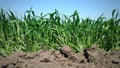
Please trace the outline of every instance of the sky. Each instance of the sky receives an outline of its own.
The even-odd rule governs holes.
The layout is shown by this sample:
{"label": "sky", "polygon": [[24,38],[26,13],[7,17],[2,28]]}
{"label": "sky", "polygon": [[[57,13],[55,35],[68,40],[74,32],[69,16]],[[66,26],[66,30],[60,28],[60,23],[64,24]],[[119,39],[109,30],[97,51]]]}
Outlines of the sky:
{"label": "sky", "polygon": [[0,0],[0,8],[1,8],[7,11],[8,10],[10,9],[11,10],[19,15],[23,15],[26,10],[29,10],[32,6],[33,11],[34,10],[36,14],[37,15],[39,16],[41,12],[45,14],[47,13],[54,12],[55,9],[57,9],[61,15],[64,14],[69,16],[72,15],[75,10],[77,10],[78,11],[81,18],[85,18],[88,17],[93,18],[97,18],[103,13],[105,14],[103,15],[107,18],[111,18],[112,16],[112,10],[114,9],[118,9],[116,10],[120,11],[120,0]]}

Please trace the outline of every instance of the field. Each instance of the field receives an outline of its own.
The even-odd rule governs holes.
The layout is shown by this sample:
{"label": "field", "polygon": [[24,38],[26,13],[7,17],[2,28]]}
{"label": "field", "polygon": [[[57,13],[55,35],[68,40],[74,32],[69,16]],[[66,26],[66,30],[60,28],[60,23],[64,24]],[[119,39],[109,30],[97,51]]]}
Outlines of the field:
{"label": "field", "polygon": [[90,48],[94,45],[98,45],[101,49],[103,49],[108,52],[111,52],[115,50],[119,50],[120,48],[120,18],[118,10],[114,9],[111,14],[112,17],[108,19],[102,14],[97,19],[85,18],[86,19],[80,18],[80,17],[77,11],[77,10],[70,16],[62,15],[62,17],[56,9],[53,13],[43,14],[42,12],[39,16],[35,14],[33,10],[31,9],[25,12],[24,16],[22,17],[20,17],[15,14],[10,10],[8,11],[4,11],[2,8],[0,11],[0,56],[3,57],[10,55],[11,55],[11,53],[18,51],[30,53],[32,52],[41,51],[54,50],[58,51],[62,48],[61,47],[67,46],[66,45],[70,47],[74,53],[76,53],[84,51],[85,48]]}
{"label": "field", "polygon": [[52,49],[59,50],[61,46],[68,45],[76,52],[78,52],[84,48],[89,47],[90,47],[94,44],[99,44],[101,48],[103,48],[108,51],[120,48],[120,22],[119,13],[117,10],[113,10],[112,14],[112,18],[108,19],[105,17],[104,17],[101,15],[98,19],[94,20],[93,20],[89,18],[83,19],[79,16],[77,11],[76,11],[70,16],[63,15],[63,17],[60,17],[60,15],[58,11],[56,10],[52,13],[45,14],[41,13],[40,16],[36,16],[33,10],[31,9],[24,14],[24,17],[22,17],[18,18],[12,11],[9,11],[7,12],[2,9],[0,11],[0,53],[4,55],[7,55],[11,53],[11,52],[18,51],[18,50],[21,51],[30,52],[37,51],[42,49],[46,49],[47,50]]}

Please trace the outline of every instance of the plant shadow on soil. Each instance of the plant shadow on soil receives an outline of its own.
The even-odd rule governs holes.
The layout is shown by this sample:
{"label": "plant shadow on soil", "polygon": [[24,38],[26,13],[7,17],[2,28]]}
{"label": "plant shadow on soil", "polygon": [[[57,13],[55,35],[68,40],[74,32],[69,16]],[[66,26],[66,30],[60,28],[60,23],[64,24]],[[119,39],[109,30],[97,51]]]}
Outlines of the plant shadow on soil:
{"label": "plant shadow on soil", "polygon": [[11,55],[6,57],[1,58],[0,61],[0,68],[119,68],[120,66],[120,50],[116,50],[111,52],[107,52],[102,49],[101,49],[98,47],[87,48],[82,51],[78,53],[73,52],[71,48],[69,46],[65,46],[63,47],[58,51],[53,50],[45,51],[40,51],[32,53],[19,52],[15,52]]}

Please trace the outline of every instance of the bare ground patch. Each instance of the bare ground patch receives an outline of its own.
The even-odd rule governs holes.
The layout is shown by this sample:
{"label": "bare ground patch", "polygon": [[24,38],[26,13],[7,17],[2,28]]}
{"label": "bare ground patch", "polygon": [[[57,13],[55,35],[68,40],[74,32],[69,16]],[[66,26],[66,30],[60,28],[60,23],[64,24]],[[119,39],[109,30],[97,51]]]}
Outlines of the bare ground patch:
{"label": "bare ground patch", "polygon": [[48,51],[43,51],[31,53],[17,52],[15,52],[11,55],[7,57],[4,57],[0,59],[0,68],[120,68],[120,50],[116,50],[109,53],[97,47],[93,47],[88,49],[84,49],[84,50],[78,53],[74,53],[70,47],[68,46],[64,46],[66,47],[62,47],[59,51],[52,50]]}

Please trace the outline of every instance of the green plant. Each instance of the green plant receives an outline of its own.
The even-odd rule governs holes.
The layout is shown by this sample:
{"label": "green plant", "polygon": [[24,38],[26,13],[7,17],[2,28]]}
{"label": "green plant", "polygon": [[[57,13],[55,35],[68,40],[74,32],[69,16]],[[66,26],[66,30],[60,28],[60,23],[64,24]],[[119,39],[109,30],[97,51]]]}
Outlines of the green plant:
{"label": "green plant", "polygon": [[59,50],[61,46],[68,45],[76,52],[78,52],[84,48],[88,48],[92,46],[94,43],[99,44],[101,48],[103,48],[108,51],[120,48],[120,21],[119,14],[117,10],[113,10],[112,14],[112,18],[108,19],[104,17],[103,18],[103,13],[98,19],[94,20],[89,18],[84,19],[80,18],[78,13],[77,10],[70,16],[69,17],[65,15],[62,18],[60,15],[58,11],[56,10],[52,13],[45,14],[41,13],[40,16],[36,16],[34,12],[31,7],[31,9],[25,12],[24,17],[20,18],[16,16],[15,15],[12,11],[5,12],[2,8],[0,11],[0,53],[5,55],[9,55],[14,51],[20,50],[19,51],[31,52],[36,51],[43,49],[48,49],[46,50],[53,49]]}

